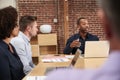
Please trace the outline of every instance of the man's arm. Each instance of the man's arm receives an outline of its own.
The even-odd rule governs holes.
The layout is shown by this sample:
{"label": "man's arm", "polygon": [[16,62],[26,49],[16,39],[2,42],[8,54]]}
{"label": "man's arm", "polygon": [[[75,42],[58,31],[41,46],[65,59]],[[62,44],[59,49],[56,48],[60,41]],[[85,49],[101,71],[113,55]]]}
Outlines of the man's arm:
{"label": "man's arm", "polygon": [[64,54],[70,54],[72,52],[73,48],[70,47],[71,42],[68,41],[64,50]]}
{"label": "man's arm", "polygon": [[71,37],[67,40],[66,47],[65,47],[63,52],[64,54],[68,54],[72,53],[73,48],[70,47],[70,46],[73,41],[73,37]]}
{"label": "man's arm", "polygon": [[19,57],[20,57],[21,62],[22,61],[24,68],[23,69],[25,74],[27,74],[31,71],[33,67],[31,66],[28,58],[27,57],[26,48],[25,47],[25,43],[24,42],[19,40],[20,41],[17,40],[13,42],[12,43],[12,44],[15,48]]}
{"label": "man's arm", "polygon": [[99,38],[95,35],[93,38],[93,40],[98,41],[99,41]]}
{"label": "man's arm", "polygon": [[66,46],[64,50],[64,53],[67,54],[73,53],[73,55],[76,51],[78,47],[78,45],[81,46],[79,44],[81,43],[76,39],[75,41],[74,38],[69,38],[71,39],[68,39]]}

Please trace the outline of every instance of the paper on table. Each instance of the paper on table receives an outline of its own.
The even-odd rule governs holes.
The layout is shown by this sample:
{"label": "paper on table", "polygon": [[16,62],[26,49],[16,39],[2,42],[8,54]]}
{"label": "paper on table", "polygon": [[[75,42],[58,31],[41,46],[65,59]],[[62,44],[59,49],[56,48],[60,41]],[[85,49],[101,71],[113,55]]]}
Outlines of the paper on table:
{"label": "paper on table", "polygon": [[61,56],[55,57],[57,56],[54,56],[50,57],[46,57],[42,58],[42,62],[68,62],[70,60],[68,58]]}
{"label": "paper on table", "polygon": [[65,57],[70,59],[74,57],[74,55],[65,55]]}
{"label": "paper on table", "polygon": [[29,76],[28,75],[27,80],[45,80],[46,76]]}
{"label": "paper on table", "polygon": [[[71,59],[76,55],[65,55],[66,58]],[[78,57],[83,58],[81,55]]]}

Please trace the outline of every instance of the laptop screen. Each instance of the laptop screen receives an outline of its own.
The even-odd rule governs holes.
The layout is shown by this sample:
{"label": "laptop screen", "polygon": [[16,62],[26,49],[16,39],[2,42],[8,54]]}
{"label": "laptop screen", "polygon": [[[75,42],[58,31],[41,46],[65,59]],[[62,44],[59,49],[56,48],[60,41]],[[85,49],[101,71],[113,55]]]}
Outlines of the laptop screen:
{"label": "laptop screen", "polygon": [[84,57],[108,57],[109,51],[109,42],[107,41],[86,41],[85,46],[85,52],[84,50],[85,54],[84,52]]}
{"label": "laptop screen", "polygon": [[74,66],[77,61],[77,60],[79,57],[81,53],[81,51],[82,50],[78,49],[77,50],[69,66],[72,67],[70,66]]}
{"label": "laptop screen", "polygon": [[71,64],[70,62],[69,66],[56,67],[48,67],[45,72],[45,74],[46,74],[51,71],[56,69],[65,68],[71,68],[76,65],[74,64],[76,63],[78,59],[80,54],[81,54],[81,52],[78,48],[72,60],[71,59]]}

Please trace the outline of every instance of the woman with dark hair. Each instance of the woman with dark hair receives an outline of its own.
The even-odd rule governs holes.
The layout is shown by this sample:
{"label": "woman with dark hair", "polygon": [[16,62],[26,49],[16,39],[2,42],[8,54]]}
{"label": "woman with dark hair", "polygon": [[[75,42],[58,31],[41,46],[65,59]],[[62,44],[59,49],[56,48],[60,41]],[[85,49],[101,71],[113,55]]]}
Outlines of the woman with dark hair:
{"label": "woman with dark hair", "polygon": [[18,15],[16,9],[10,6],[2,9],[0,9],[0,80],[21,80],[25,75],[23,71],[23,65],[15,50],[15,49],[10,43],[11,38],[16,37],[18,34],[19,30],[19,26],[17,24]]}

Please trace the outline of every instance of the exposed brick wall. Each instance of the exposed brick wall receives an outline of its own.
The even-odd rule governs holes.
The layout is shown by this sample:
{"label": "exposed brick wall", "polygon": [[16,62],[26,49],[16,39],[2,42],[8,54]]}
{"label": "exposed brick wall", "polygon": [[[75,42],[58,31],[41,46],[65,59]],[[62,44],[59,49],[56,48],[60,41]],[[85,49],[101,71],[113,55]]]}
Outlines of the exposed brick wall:
{"label": "exposed brick wall", "polygon": [[76,30],[77,25],[76,24],[78,18],[81,17],[86,17],[88,19],[90,27],[89,30],[89,32],[93,34],[98,36],[100,39],[100,40],[104,40],[105,38],[105,36],[103,31],[103,27],[100,25],[103,23],[100,23],[99,18],[97,16],[97,12],[98,8],[96,2],[96,0],[70,0],[69,3],[69,21],[70,25],[69,23],[70,27],[70,30],[69,28],[70,35],[69,33],[70,36],[79,31]]}
{"label": "exposed brick wall", "polygon": [[[64,45],[64,14],[63,10],[64,12],[64,7],[63,0],[18,0],[18,4],[19,16],[28,15],[33,15],[37,16],[38,20],[38,22],[39,26],[43,24],[48,24],[52,25],[52,31],[53,33],[57,33],[58,37],[58,47],[59,53],[63,53]],[[103,29],[100,22],[99,21],[97,16],[96,15],[97,8],[95,0],[68,0],[69,2],[69,30],[70,36],[76,32],[75,30],[76,28],[76,21],[80,16],[84,16],[84,17],[88,18],[90,25],[90,30],[89,28],[90,33],[92,33],[96,35],[98,35],[98,36],[101,40],[105,39],[103,31]],[[58,23],[54,23],[53,20],[54,18],[58,18]],[[57,2],[58,1],[60,2]]]}

